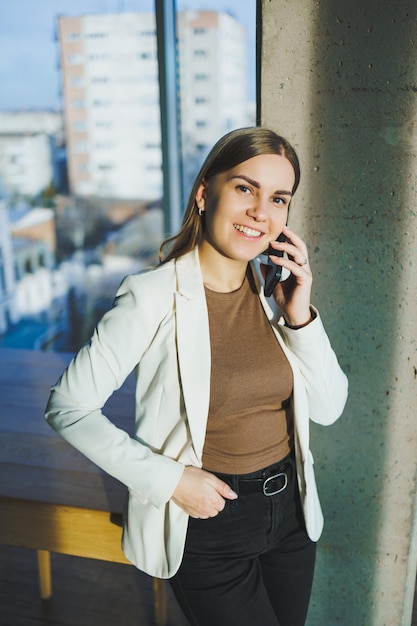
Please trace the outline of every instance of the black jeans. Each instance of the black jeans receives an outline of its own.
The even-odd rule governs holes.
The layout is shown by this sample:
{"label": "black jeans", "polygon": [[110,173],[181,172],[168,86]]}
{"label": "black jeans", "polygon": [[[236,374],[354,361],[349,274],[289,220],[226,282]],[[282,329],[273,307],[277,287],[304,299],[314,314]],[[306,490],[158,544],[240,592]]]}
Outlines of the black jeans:
{"label": "black jeans", "polygon": [[[307,536],[300,504],[294,458],[290,456],[279,463],[264,470],[239,476],[216,474],[239,494],[239,499],[226,502],[225,508],[218,516],[206,520],[190,518],[184,557],[178,572],[170,582],[178,603],[192,626],[304,626],[310,598],[314,570],[316,546]],[[265,483],[267,477],[278,475]]]}

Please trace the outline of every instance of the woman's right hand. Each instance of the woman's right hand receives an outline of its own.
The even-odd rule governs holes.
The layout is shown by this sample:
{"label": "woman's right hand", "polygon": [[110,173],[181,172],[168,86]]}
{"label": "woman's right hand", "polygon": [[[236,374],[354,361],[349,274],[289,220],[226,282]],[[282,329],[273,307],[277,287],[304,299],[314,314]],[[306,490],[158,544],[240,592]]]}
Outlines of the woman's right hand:
{"label": "woman's right hand", "polygon": [[207,519],[211,517],[215,517],[225,507],[225,499],[235,500],[238,496],[226,483],[213,474],[197,467],[186,466],[181,478],[172,496],[172,500],[189,515],[194,518]]}

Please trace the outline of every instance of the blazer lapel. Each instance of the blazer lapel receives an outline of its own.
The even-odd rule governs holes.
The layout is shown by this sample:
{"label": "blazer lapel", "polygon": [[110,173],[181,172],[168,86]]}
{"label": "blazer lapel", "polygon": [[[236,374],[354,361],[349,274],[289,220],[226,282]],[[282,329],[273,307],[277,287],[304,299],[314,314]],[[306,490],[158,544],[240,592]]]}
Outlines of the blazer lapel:
{"label": "blazer lapel", "polygon": [[177,290],[175,296],[176,312],[177,349],[181,382],[185,406],[194,447],[197,457],[201,463],[207,423],[210,395],[210,370],[211,366],[208,312],[198,257],[198,250],[193,251],[176,260]]}

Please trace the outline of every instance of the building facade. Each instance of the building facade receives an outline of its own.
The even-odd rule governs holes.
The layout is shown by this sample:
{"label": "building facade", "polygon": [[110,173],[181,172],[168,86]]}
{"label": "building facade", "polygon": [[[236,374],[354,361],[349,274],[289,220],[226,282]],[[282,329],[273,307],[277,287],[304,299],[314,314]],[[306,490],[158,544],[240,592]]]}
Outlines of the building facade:
{"label": "building facade", "polygon": [[244,27],[228,14],[211,11],[185,11],[178,13],[177,19],[181,129],[181,137],[183,157],[183,187],[186,192],[190,188],[201,163],[212,145],[228,131],[251,123],[248,114],[246,55],[246,35]]}
{"label": "building facade", "polygon": [[[162,194],[162,166],[158,71],[155,15],[151,13],[123,13],[59,18],[58,33],[60,43],[70,191],[76,195],[151,200],[159,199]],[[178,42],[181,122],[185,171],[195,170],[202,153],[229,129],[247,124],[245,29],[230,15],[209,11],[185,11],[178,14]]]}
{"label": "building facade", "polygon": [[61,57],[70,190],[74,195],[153,199],[159,197],[162,184],[161,170],[158,73],[154,14],[114,14],[96,15],[71,18],[60,18],[58,23]]}
{"label": "building facade", "polygon": [[39,110],[19,110],[17,111],[0,111],[0,133],[10,133],[23,134],[25,133],[44,134],[57,137],[57,142],[62,142],[63,138],[63,120],[61,112],[57,111]]}
{"label": "building facade", "polygon": [[246,92],[245,28],[228,14],[211,11],[185,11],[178,14],[177,27],[178,37],[181,117],[182,138],[185,146],[190,145],[198,148],[210,146],[218,138],[227,132],[240,126],[247,121],[248,108]]}
{"label": "building facade", "polygon": [[50,140],[46,133],[14,132],[2,132],[0,136],[0,174],[3,184],[9,193],[32,197],[39,194],[53,182],[53,171]]}
{"label": "building facade", "polygon": [[0,197],[0,336],[7,331],[9,324],[14,323],[18,320],[17,304],[16,303],[14,261],[13,248],[9,225],[8,215],[5,202]]}
{"label": "building facade", "polygon": [[61,112],[49,111],[23,111],[0,111],[0,178],[9,195],[36,197],[52,183],[59,189],[59,177],[56,170],[57,150],[63,143],[63,121]]}

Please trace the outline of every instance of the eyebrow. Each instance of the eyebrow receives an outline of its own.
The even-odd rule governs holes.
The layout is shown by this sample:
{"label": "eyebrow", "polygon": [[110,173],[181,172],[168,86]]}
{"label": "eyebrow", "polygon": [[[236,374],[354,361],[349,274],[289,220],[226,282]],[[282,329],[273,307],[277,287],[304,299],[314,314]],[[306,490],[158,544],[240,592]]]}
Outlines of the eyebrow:
{"label": "eyebrow", "polygon": [[[231,180],[236,179],[236,178],[245,180],[247,182],[259,190],[261,186],[260,183],[249,177],[245,175],[241,175],[237,174],[237,175],[232,176],[228,179]],[[292,197],[292,191],[284,190],[277,190],[273,193],[276,195],[286,195]]]}

